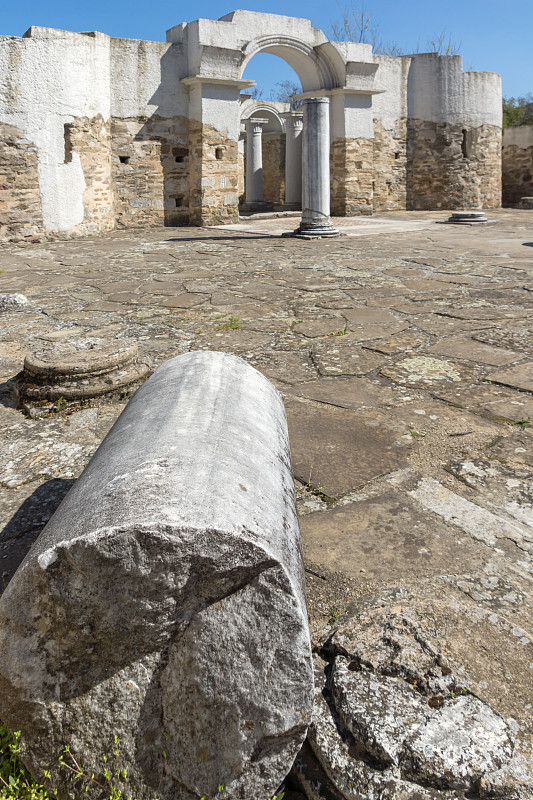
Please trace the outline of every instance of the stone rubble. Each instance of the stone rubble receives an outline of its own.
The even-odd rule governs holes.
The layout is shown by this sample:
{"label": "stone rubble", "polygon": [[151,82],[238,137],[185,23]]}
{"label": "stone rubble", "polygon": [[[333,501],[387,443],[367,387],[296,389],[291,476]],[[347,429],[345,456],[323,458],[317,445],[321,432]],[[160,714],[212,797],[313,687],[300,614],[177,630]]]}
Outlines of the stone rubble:
{"label": "stone rubble", "polygon": [[315,705],[308,740],[293,768],[293,778],[309,800],[332,798],[348,800],[449,800],[463,798],[499,798],[525,800],[531,796],[533,760],[516,735],[516,729],[484,699],[478,697],[466,670],[446,652],[446,636],[442,637],[434,626],[437,614],[447,613],[440,600],[429,599],[427,593],[395,589],[367,599],[345,614],[333,634],[326,633],[315,659]]}

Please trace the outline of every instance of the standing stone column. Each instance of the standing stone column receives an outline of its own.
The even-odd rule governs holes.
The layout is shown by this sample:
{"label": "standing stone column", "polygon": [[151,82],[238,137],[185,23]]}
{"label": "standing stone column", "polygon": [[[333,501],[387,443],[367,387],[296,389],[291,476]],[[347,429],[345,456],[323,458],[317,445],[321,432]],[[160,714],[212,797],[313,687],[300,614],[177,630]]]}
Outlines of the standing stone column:
{"label": "standing stone column", "polygon": [[330,146],[329,123],[329,98],[321,97],[304,99],[303,134],[303,150],[302,167],[303,173],[302,196],[302,219],[297,233],[309,236],[333,236],[339,233],[333,226],[330,219]]}
{"label": "standing stone column", "polygon": [[285,120],[286,126],[286,148],[285,171],[285,208],[301,209],[302,197],[302,147],[303,113],[291,111],[282,115]]}
{"label": "standing stone column", "polygon": [[262,126],[268,122],[268,119],[254,117],[246,120],[246,131],[247,135],[246,144],[246,196],[245,209],[250,210],[260,210],[266,206],[263,200],[263,180],[262,157]]}

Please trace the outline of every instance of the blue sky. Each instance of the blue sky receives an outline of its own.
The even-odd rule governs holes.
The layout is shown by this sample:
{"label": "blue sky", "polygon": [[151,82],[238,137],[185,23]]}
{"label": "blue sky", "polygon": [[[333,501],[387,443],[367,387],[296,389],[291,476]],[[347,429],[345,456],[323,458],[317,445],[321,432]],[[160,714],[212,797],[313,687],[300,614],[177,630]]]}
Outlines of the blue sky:
{"label": "blue sky", "polygon": [[[438,3],[433,0],[364,0],[365,11],[370,12],[384,42],[395,42],[408,51],[419,47],[423,50],[428,38],[445,31],[459,47],[463,60],[463,68],[498,72],[502,75],[504,96],[518,96],[533,92],[533,0],[448,0]],[[335,1],[311,0],[244,0],[233,5],[217,0],[199,0],[195,3],[179,3],[162,0],[148,3],[144,0],[73,0],[23,0],[12,2],[0,0],[0,35],[21,36],[31,24],[77,31],[97,30],[112,36],[164,41],[166,28],[201,17],[215,19],[232,10],[239,8],[308,18],[328,36],[331,21],[340,18],[340,7]],[[256,80],[266,99],[277,81],[296,78],[291,69],[275,56],[258,55],[249,63],[245,76]],[[360,8],[361,4],[356,0],[355,7]]]}

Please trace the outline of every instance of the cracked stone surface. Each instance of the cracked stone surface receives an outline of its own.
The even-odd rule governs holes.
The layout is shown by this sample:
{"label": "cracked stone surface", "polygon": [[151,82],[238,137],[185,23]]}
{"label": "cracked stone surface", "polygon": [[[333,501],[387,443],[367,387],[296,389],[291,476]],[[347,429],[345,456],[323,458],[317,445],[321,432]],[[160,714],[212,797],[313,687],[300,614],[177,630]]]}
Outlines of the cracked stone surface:
{"label": "cracked stone surface", "polygon": [[[434,631],[431,649],[452,662],[455,683],[503,718],[515,742],[512,759],[479,777],[484,751],[470,761],[471,790],[451,786],[461,778],[446,747],[433,744],[432,769],[443,758],[450,768],[447,788],[431,786],[419,753],[429,753],[427,740],[413,740],[412,757],[424,785],[371,756],[353,758],[355,742],[339,739],[334,749],[339,762],[337,786],[324,795],[326,761],[312,736],[307,744],[307,771],[301,782],[308,797],[406,800],[501,797],[510,800],[533,797],[531,767],[520,760],[532,749],[531,632],[531,566],[533,446],[533,387],[531,383],[533,276],[529,211],[501,210],[490,213],[495,223],[482,229],[434,224],[447,212],[391,213],[360,227],[360,235],[310,242],[275,237],[277,220],[219,228],[122,231],[85,239],[3,246],[0,258],[3,295],[24,295],[31,304],[2,310],[0,353],[1,504],[0,579],[5,584],[122,409],[119,400],[32,420],[16,409],[11,380],[21,371],[25,355],[57,342],[69,346],[79,337],[132,341],[154,368],[178,353],[210,349],[235,352],[265,374],[283,394],[289,414],[293,463],[304,544],[310,624],[315,643],[334,633],[344,612],[394,585],[409,598],[420,625]],[[448,695],[453,684],[439,670],[412,666],[411,647],[399,642],[388,667],[372,667],[392,698],[392,680],[425,679],[432,695]],[[365,642],[368,660],[374,659],[364,617],[354,621],[354,641]],[[475,715],[461,715],[465,736]],[[324,708],[321,732],[328,730]]]}
{"label": "cracked stone surface", "polygon": [[[397,587],[358,600],[340,617],[335,632],[324,631],[315,656],[315,705],[307,746],[298,754],[292,775],[309,797],[384,800],[432,798],[438,800],[473,798],[513,798],[520,800],[530,798],[532,760],[527,729],[515,716],[518,704],[492,683],[496,669],[489,652],[479,652],[476,645],[483,636],[494,639],[488,619],[470,616],[474,607],[472,599],[441,580],[420,584],[413,590]],[[523,665],[529,658],[510,631],[500,632],[501,642]]]}

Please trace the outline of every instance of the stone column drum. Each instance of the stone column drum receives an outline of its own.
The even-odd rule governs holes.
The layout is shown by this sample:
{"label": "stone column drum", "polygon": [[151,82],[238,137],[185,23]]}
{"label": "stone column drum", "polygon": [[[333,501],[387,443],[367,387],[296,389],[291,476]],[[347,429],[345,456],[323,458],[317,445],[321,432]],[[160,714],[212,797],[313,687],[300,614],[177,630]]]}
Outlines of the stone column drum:
{"label": "stone column drum", "polygon": [[[104,755],[113,772],[114,737],[118,737],[121,769],[128,771],[124,794],[143,800],[191,800],[203,796],[247,800],[271,797],[288,772],[304,740],[312,711],[313,679],[302,558],[284,408],[280,395],[263,375],[232,354],[194,351],[166,362],[135,394],[82,474],[39,537],[0,599],[0,689],[2,722],[22,733],[23,759],[38,780],[48,768],[61,796],[76,796],[68,773],[57,761],[66,743],[86,774],[104,782]],[[89,799],[101,796],[101,789],[89,779],[87,783]]]}
{"label": "stone column drum", "polygon": [[251,118],[246,121],[246,185],[245,189],[246,193],[246,201],[245,206],[250,209],[262,207],[266,205],[263,200],[263,179],[262,156],[262,126],[268,122],[268,119],[258,118]]}
{"label": "stone column drum", "polygon": [[333,226],[330,219],[330,153],[329,98],[320,97],[304,99],[303,136],[303,152],[302,163],[303,177],[302,200],[302,219],[297,233],[313,236],[338,236],[338,232]]}
{"label": "stone column drum", "polygon": [[301,209],[302,197],[302,146],[303,114],[296,112],[289,112],[282,115],[285,120],[286,132],[285,186],[285,207],[293,209]]}

